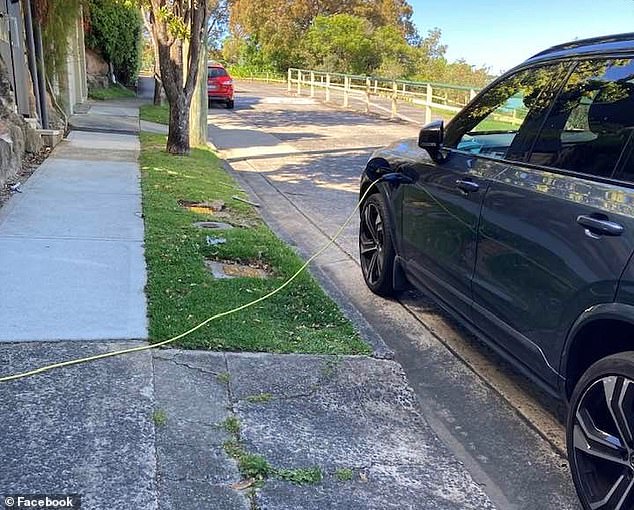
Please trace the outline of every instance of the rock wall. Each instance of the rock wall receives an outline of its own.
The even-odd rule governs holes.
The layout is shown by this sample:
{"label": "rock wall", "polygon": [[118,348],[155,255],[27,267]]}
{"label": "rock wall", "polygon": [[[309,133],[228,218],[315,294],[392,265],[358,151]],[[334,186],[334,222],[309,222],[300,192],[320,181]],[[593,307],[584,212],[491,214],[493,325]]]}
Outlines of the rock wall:
{"label": "rock wall", "polygon": [[15,113],[13,93],[11,88],[5,63],[0,55],[0,186],[3,186],[7,179],[15,175],[21,167],[25,152],[36,153],[42,148],[41,136],[25,122],[23,118]]}
{"label": "rock wall", "polygon": [[86,72],[88,85],[90,89],[97,88],[105,88],[110,84],[110,80],[109,76],[110,72],[108,63],[96,52],[88,48],[85,49],[86,59]]}

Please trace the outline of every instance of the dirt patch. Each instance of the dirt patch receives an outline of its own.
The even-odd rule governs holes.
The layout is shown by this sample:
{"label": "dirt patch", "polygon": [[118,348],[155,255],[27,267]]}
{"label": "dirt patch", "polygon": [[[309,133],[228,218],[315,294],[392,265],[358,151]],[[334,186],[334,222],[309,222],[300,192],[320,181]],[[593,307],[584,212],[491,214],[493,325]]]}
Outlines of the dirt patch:
{"label": "dirt patch", "polygon": [[7,180],[7,181],[4,185],[0,187],[0,208],[8,201],[11,196],[19,192],[15,190],[17,183],[24,184],[40,165],[43,161],[47,159],[51,152],[51,147],[45,147],[37,153],[26,153],[23,159],[21,168],[17,175]]}
{"label": "dirt patch", "polygon": [[179,200],[178,203],[181,207],[188,209],[190,211],[200,214],[215,214],[221,211],[225,208],[225,202],[221,200],[215,200],[208,202],[206,201],[202,202],[198,202],[186,200]]}
{"label": "dirt patch", "polygon": [[209,259],[205,261],[205,265],[215,278],[221,279],[240,278],[266,278],[272,275],[271,269],[268,265],[255,262],[247,264],[242,264],[232,261],[221,261]]}

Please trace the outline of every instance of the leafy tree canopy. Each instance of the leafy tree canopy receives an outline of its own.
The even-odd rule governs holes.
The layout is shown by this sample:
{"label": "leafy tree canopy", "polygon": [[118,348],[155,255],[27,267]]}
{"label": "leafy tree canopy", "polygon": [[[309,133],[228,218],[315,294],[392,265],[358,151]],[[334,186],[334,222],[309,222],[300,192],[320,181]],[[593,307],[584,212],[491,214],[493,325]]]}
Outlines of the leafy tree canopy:
{"label": "leafy tree canopy", "polygon": [[487,68],[476,69],[463,61],[450,63],[445,59],[446,46],[442,43],[440,29],[431,30],[424,38],[418,34],[411,20],[413,9],[407,0],[266,0],[229,0],[229,23],[230,35],[225,41],[223,52],[224,59],[248,72],[272,72],[285,73],[288,67],[307,67],[327,71],[379,75],[391,78],[408,78],[459,84],[478,87],[491,80]]}
{"label": "leafy tree canopy", "polygon": [[86,8],[86,24],[88,28],[85,39],[86,45],[100,53],[107,61],[112,63],[115,75],[119,81],[125,84],[131,84],[136,80],[141,64],[141,49],[142,21],[139,9],[128,0],[85,0]]}

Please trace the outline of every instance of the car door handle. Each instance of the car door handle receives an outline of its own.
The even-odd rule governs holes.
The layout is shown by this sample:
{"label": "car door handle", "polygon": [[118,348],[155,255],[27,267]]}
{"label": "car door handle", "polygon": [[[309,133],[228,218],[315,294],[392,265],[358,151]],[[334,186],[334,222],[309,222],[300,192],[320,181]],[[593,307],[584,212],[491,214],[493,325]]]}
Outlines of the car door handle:
{"label": "car door handle", "polygon": [[479,184],[475,182],[469,180],[457,179],[456,182],[456,187],[462,191],[466,193],[477,192],[480,188]]}
{"label": "car door handle", "polygon": [[587,215],[579,215],[576,220],[578,224],[586,228],[586,233],[592,237],[593,233],[595,237],[600,235],[615,236],[619,236],[624,232],[624,228],[621,224],[605,219]]}

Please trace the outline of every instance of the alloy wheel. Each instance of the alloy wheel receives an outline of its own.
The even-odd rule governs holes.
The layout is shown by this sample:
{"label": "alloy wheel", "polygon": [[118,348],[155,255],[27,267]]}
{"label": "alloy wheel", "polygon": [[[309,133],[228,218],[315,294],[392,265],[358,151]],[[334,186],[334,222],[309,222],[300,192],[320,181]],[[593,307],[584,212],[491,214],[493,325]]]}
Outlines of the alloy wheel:
{"label": "alloy wheel", "polygon": [[362,211],[361,220],[360,236],[359,239],[361,264],[364,276],[370,285],[377,285],[382,275],[384,264],[384,245],[385,241],[384,230],[384,224],[380,209],[376,203],[372,202],[366,202]]}
{"label": "alloy wheel", "polygon": [[634,381],[624,376],[606,376],[595,381],[588,387],[577,403],[574,418],[572,468],[576,472],[578,489],[587,506],[592,510],[628,510],[634,507]]}

